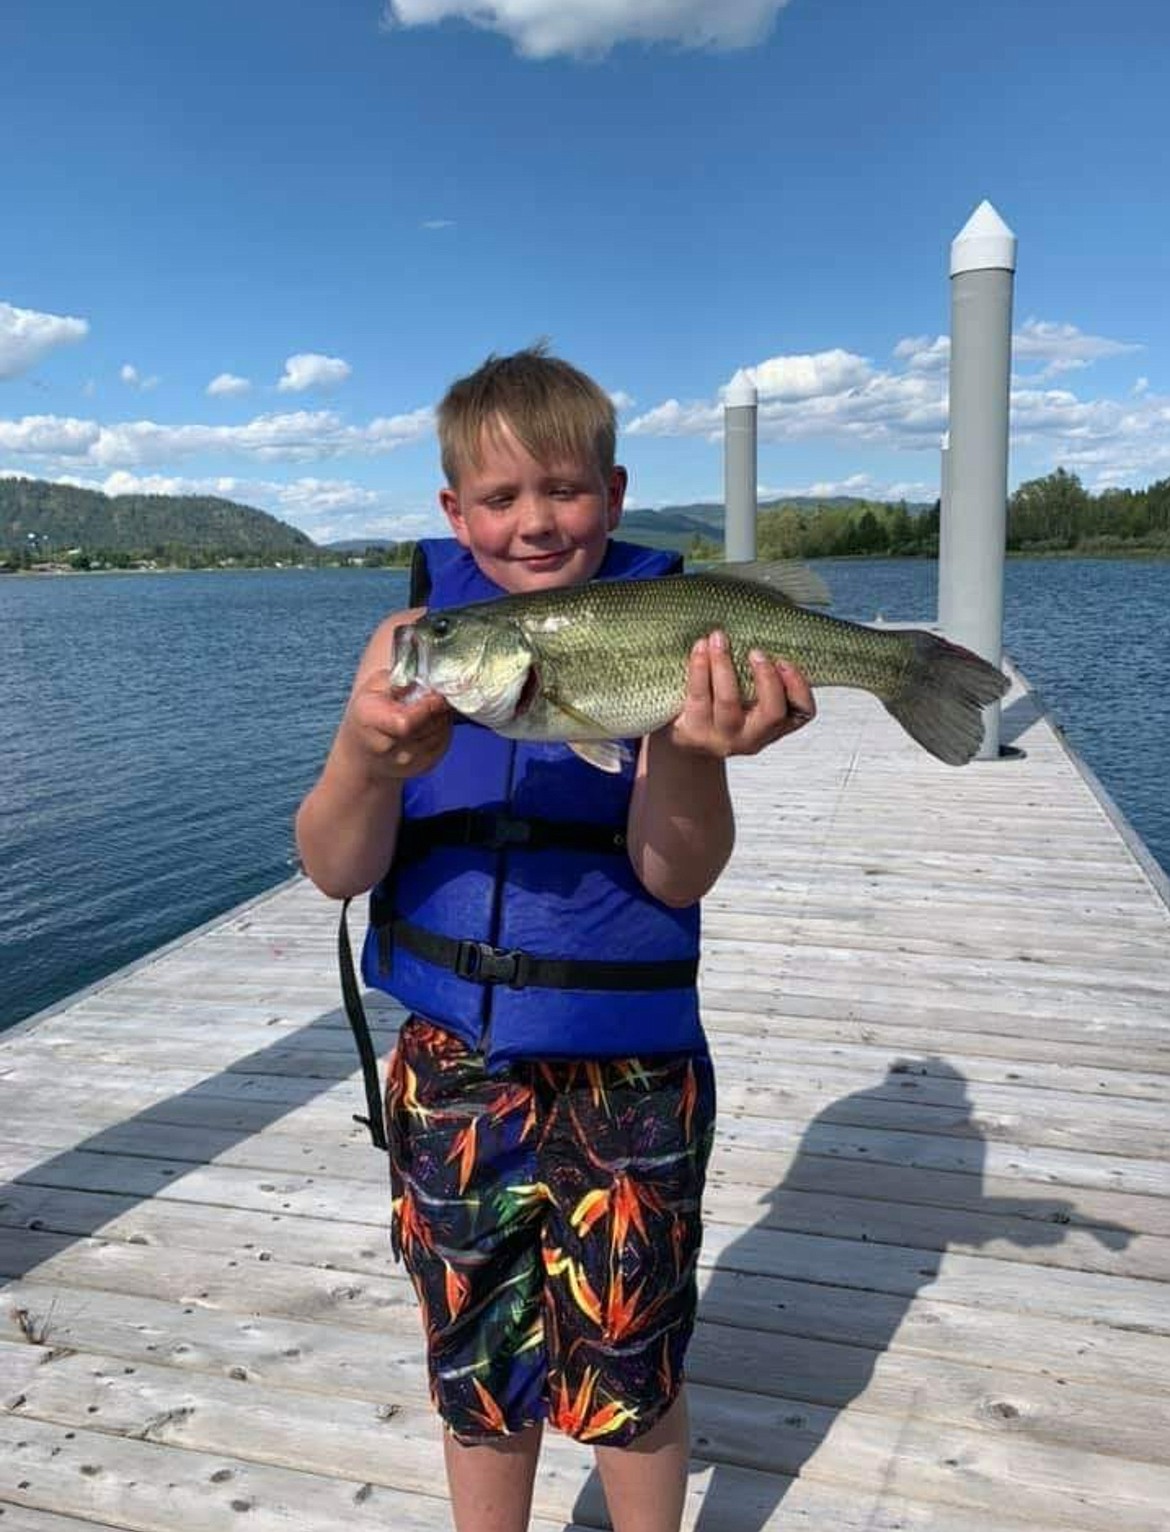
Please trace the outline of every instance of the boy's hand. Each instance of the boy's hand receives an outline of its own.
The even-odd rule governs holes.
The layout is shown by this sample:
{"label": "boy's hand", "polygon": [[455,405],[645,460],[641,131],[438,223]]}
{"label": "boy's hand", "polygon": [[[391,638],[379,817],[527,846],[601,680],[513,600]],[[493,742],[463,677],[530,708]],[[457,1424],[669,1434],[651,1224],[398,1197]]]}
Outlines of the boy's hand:
{"label": "boy's hand", "polygon": [[809,685],[799,670],[785,661],[772,662],[759,650],[749,655],[756,689],[756,702],[744,704],[725,633],[717,631],[694,645],[689,662],[686,700],[682,712],[665,730],[677,747],[723,758],[736,755],[752,755],[812,720],[816,714],[816,705]]}
{"label": "boy's hand", "polygon": [[398,779],[411,778],[431,769],[444,754],[449,744],[454,712],[438,693],[428,693],[406,702],[403,690],[390,687],[388,671],[377,671],[360,681],[352,693],[343,721],[343,732],[347,746],[365,759],[368,770],[375,774]]}

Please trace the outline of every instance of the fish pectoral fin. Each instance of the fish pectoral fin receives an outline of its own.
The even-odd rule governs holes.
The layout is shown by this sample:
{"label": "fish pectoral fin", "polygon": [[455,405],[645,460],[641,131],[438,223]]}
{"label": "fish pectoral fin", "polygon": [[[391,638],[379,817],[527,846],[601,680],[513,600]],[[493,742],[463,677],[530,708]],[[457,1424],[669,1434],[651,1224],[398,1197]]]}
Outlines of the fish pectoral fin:
{"label": "fish pectoral fin", "polygon": [[[620,741],[602,737],[579,740],[564,740],[569,748],[590,765],[611,774],[620,772],[624,764],[633,759],[631,750]],[[593,735],[604,736],[604,727],[581,711],[546,689],[544,700],[547,709],[558,712]]]}
{"label": "fish pectoral fin", "polygon": [[831,605],[831,596],[821,576],[806,565],[794,560],[758,560],[712,566],[703,572],[715,578],[735,578],[766,586],[775,593],[794,603],[805,605]]}
{"label": "fish pectoral fin", "polygon": [[594,719],[559,696],[555,689],[546,687],[543,694],[543,699],[547,708],[557,711],[588,731],[590,735],[606,738],[606,729]]}
{"label": "fish pectoral fin", "polygon": [[567,747],[590,765],[610,774],[618,774],[626,762],[632,759],[632,753],[627,746],[618,741],[608,740],[588,740],[584,741],[566,741]]}

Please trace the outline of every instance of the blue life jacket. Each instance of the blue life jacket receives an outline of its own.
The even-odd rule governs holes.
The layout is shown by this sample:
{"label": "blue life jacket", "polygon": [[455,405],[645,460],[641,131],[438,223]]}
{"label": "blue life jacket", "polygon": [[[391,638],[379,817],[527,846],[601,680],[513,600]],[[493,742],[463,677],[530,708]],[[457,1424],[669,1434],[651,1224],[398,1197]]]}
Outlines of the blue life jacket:
{"label": "blue life jacket", "polygon": [[[491,1071],[523,1058],[596,1058],[706,1051],[695,985],[699,940],[699,905],[672,909],[644,890],[627,856],[625,834],[636,757],[613,775],[585,763],[563,743],[514,742],[471,722],[458,723],[445,756],[431,771],[404,783],[402,825],[394,864],[372,894],[362,961],[363,978],[485,1053]],[[435,610],[503,595],[455,540],[421,541],[426,578],[410,599]],[[611,540],[596,579],[652,578],[679,570],[680,557]]]}

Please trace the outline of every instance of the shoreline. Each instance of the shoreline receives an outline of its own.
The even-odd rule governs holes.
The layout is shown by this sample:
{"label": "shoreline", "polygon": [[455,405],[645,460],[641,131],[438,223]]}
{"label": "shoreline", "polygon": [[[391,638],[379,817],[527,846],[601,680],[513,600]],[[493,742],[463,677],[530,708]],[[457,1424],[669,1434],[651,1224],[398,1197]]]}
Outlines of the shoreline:
{"label": "shoreline", "polygon": [[[160,565],[153,567],[78,569],[62,566],[34,569],[13,569],[0,566],[0,578],[47,578],[85,576],[125,576],[210,574],[236,575],[262,572],[293,573],[340,571],[361,573],[410,572],[410,562],[370,565],[355,563],[291,564],[268,564],[191,567],[179,565]],[[1012,550],[1005,553],[1006,561],[1041,560],[1131,562],[1145,561],[1162,563],[1170,561],[1170,548],[1135,547],[1086,550]],[[873,553],[790,555],[795,563],[811,563],[828,561],[858,563],[875,562],[920,563],[937,562],[937,554],[896,554],[879,552]],[[695,559],[695,564],[719,563],[723,560]],[[771,559],[761,558],[759,562],[766,563]]]}

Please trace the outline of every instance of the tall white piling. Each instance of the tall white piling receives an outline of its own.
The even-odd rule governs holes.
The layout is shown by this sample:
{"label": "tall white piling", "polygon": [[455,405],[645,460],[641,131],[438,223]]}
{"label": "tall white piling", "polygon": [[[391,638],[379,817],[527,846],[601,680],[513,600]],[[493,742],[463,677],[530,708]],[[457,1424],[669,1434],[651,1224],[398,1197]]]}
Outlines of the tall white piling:
{"label": "tall white piling", "polygon": [[953,600],[945,583],[951,575],[951,561],[948,556],[947,541],[947,531],[949,523],[949,433],[943,432],[940,443],[939,513],[939,549],[937,601],[939,625],[943,624],[943,614],[953,610]]}
{"label": "tall white piling", "polygon": [[[940,524],[939,623],[945,635],[996,664],[1001,664],[1008,458],[1012,301],[1017,239],[989,202],[983,201],[951,245],[951,325],[949,423],[946,480]],[[999,757],[999,703],[985,710],[985,736],[979,759]]]}
{"label": "tall white piling", "polygon": [[757,482],[757,388],[738,373],[726,390],[724,409],[725,543],[725,559],[730,562],[747,561],[756,558]]}

